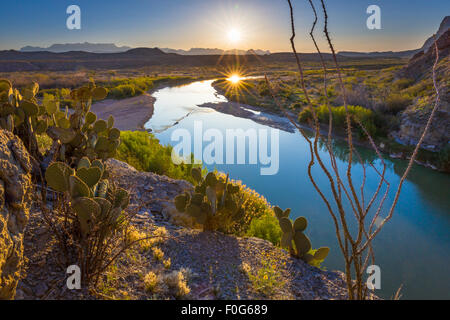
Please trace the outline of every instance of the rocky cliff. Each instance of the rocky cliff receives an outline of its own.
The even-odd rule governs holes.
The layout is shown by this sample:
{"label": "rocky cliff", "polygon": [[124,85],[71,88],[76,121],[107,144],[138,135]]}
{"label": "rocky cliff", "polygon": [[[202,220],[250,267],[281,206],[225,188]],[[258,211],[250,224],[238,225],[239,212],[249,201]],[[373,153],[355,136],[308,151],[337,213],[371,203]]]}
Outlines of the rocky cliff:
{"label": "rocky cliff", "polygon": [[450,29],[450,16],[446,16],[441,23],[439,28],[436,34],[427,39],[423,46],[420,50],[424,53],[425,53],[430,50],[429,49],[433,47],[434,41],[435,38],[439,38],[446,32]]}
{"label": "rocky cliff", "polygon": [[[450,137],[450,89],[449,85],[450,45],[450,29],[448,29],[436,39],[439,52],[439,62],[436,71],[436,77],[440,94],[440,98],[438,110],[433,120],[432,125],[423,143],[422,148],[432,151],[439,151],[445,148],[449,145]],[[422,133],[435,102],[435,95],[421,97],[416,101],[401,114],[401,118],[400,129],[393,135],[397,141],[403,144],[412,145],[417,143]],[[413,79],[417,82],[428,80],[431,84],[433,63],[435,62],[435,50],[431,47],[426,51],[422,51],[417,54],[410,60],[408,64],[400,73],[400,77],[404,77]],[[445,25],[445,19],[442,25]]]}
{"label": "rocky cliff", "polygon": [[23,264],[23,233],[28,220],[31,201],[31,191],[32,187],[30,174],[31,168],[29,156],[20,139],[9,132],[0,129],[0,299],[13,299],[15,295],[17,283],[21,275],[21,268]]}

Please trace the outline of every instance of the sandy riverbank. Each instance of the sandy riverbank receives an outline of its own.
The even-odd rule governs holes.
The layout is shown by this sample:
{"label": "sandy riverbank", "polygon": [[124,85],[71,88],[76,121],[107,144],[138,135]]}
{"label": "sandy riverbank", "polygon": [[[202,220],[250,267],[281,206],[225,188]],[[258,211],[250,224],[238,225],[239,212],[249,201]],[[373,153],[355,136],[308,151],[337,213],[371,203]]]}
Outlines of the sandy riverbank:
{"label": "sandy riverbank", "polygon": [[107,99],[99,102],[92,105],[91,110],[96,113],[98,118],[103,119],[107,119],[111,114],[115,119],[115,126],[120,130],[129,130],[133,131],[140,130],[144,130],[145,123],[151,118],[153,114],[155,98],[148,93],[138,96],[119,100]]}
{"label": "sandy riverbank", "polygon": [[211,108],[219,112],[235,116],[240,118],[244,118],[252,120],[257,123],[292,133],[295,132],[295,128],[287,119],[274,114],[265,113],[258,108],[243,104],[235,102],[230,101],[228,102],[210,103],[206,103],[198,106],[201,107],[206,107]]}
{"label": "sandy riverbank", "polygon": [[154,110],[154,104],[156,99],[151,95],[156,91],[168,86],[181,86],[195,81],[199,81],[199,79],[183,79],[162,83],[151,90],[141,95],[129,98],[121,99],[120,100],[110,99],[103,100],[92,105],[91,111],[95,113],[99,119],[107,119],[111,114],[115,119],[115,127],[120,130],[127,131],[145,130],[144,126],[152,117]]}

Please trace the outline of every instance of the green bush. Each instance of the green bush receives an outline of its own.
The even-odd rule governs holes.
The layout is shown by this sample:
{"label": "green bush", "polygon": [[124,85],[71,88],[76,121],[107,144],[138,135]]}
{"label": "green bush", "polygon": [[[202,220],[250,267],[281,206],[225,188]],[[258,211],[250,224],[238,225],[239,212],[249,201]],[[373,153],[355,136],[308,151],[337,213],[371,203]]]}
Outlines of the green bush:
{"label": "green bush", "polygon": [[[376,127],[374,122],[375,118],[374,114],[371,110],[364,108],[360,106],[355,106],[349,105],[347,107],[348,111],[352,117],[357,118],[364,126],[371,135],[376,135]],[[333,127],[341,129],[345,129],[347,125],[346,124],[346,113],[344,105],[339,107],[332,107],[331,110],[332,111]],[[315,109],[317,115],[320,123],[329,124],[329,108],[325,105],[321,105]],[[305,109],[300,113],[298,118],[299,122],[306,122],[313,117],[311,109]],[[358,125],[354,125],[357,129],[359,135],[364,136],[362,129]]]}
{"label": "green bush", "polygon": [[302,123],[307,123],[308,121],[313,119],[313,115],[312,112],[310,108],[305,108],[300,112],[298,117],[298,121]]}
{"label": "green bush", "polygon": [[173,147],[169,146],[162,146],[154,136],[154,135],[147,132],[138,131],[134,132],[128,131],[121,131],[121,144],[119,147],[116,155],[116,159],[123,161],[133,166],[138,170],[143,171],[152,172],[170,177],[176,179],[183,179],[192,182],[194,182],[190,174],[192,167],[201,165],[195,165],[183,164],[177,165],[172,162],[171,155]]}
{"label": "green bush", "polygon": [[398,90],[402,90],[407,88],[411,86],[414,82],[414,80],[412,79],[406,78],[402,78],[395,81],[394,80],[393,86]]}
{"label": "green bush", "polygon": [[395,114],[404,110],[412,103],[412,100],[410,96],[406,94],[403,94],[391,93],[387,98],[385,102],[385,111],[390,113]]}
{"label": "green bush", "polygon": [[183,80],[192,79],[191,77],[175,76],[166,76],[164,77],[148,77],[126,78],[119,78],[108,81],[98,82],[103,86],[109,89],[109,93],[108,97],[115,99],[120,99],[132,97],[140,95],[153,88],[157,84],[164,82],[175,81],[179,81]]}
{"label": "green bush", "polygon": [[108,97],[116,99],[121,99],[129,97],[132,97],[136,95],[135,87],[131,85],[127,84],[125,85],[120,85],[111,89],[109,93]]}
{"label": "green bush", "polygon": [[245,236],[251,237],[255,237],[267,240],[275,245],[279,246],[281,238],[282,232],[279,226],[278,219],[270,213],[266,212],[263,216],[253,219],[250,224],[249,228]]}
{"label": "green bush", "polygon": [[268,87],[266,82],[264,81],[259,81],[257,85],[257,90],[259,95],[262,96],[270,96],[270,91]]}

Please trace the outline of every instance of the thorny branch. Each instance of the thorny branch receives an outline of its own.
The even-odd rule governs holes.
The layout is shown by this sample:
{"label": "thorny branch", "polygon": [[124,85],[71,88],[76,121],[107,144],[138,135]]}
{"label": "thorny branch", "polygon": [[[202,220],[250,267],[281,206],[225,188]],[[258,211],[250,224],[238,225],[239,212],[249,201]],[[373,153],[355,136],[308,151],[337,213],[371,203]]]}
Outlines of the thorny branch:
{"label": "thorny branch", "polygon": [[[339,246],[343,254],[345,262],[346,279],[349,299],[368,299],[367,287],[363,281],[363,276],[369,261],[375,262],[375,255],[371,243],[387,221],[391,219],[395,208],[404,182],[414,163],[421,145],[430,127],[436,111],[439,105],[440,97],[436,77],[436,69],[439,59],[439,52],[436,41],[434,42],[436,56],[432,71],[436,98],[435,103],[421,137],[416,146],[405,171],[402,176],[395,192],[395,197],[386,217],[380,221],[380,216],[390,190],[390,183],[385,179],[386,167],[383,157],[371,135],[360,120],[349,112],[346,89],[343,81],[342,72],[328,28],[328,14],[324,0],[320,0],[324,18],[324,27],[323,32],[331,52],[333,62],[345,108],[348,151],[348,160],[346,172],[346,183],[341,179],[332,145],[332,129],[333,125],[332,110],[329,102],[327,90],[328,70],[322,53],[314,36],[314,32],[318,19],[317,10],[312,0],[308,0],[314,15],[314,20],[309,34],[320,59],[323,74],[324,92],[325,102],[329,112],[328,132],[326,145],[327,155],[330,159],[332,173],[327,168],[318,149],[318,144],[323,138],[320,131],[320,126],[314,105],[309,96],[305,80],[302,62],[295,46],[295,29],[293,5],[291,0],[287,0],[290,12],[290,22],[291,32],[290,43],[295,59],[300,81],[300,85],[306,99],[307,105],[313,116],[312,128],[315,134],[313,140],[308,137],[301,126],[293,119],[291,115],[278,100],[266,74],[265,79],[270,93],[276,104],[289,120],[299,131],[308,143],[311,158],[308,167],[308,176],[314,187],[325,204],[332,218]],[[381,172],[373,163],[369,163],[369,167],[375,171],[379,179],[376,189],[366,203],[365,186],[366,188],[367,167],[355,147],[353,141],[352,122],[361,128],[378,158],[382,167]],[[331,187],[332,197],[327,197],[312,175],[312,168],[317,162],[327,178]],[[363,170],[363,179],[360,186],[358,196],[352,175],[353,154],[358,158]],[[351,233],[349,225],[351,221],[344,203],[348,204],[356,220],[357,231],[355,236]],[[367,220],[371,211],[375,211],[369,224]],[[378,200],[384,185],[385,189],[378,203]],[[395,297],[400,296],[398,291]],[[352,276],[356,277],[355,281]]]}

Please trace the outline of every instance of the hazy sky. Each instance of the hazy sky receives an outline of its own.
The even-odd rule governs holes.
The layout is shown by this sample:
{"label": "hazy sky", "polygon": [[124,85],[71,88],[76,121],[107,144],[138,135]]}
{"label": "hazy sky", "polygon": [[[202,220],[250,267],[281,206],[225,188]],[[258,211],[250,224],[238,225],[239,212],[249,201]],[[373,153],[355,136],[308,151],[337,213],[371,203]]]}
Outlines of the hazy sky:
{"label": "hazy sky", "polygon": [[[54,43],[92,42],[99,43],[112,42],[118,45],[180,48],[187,49],[193,47],[255,49],[266,49],[273,52],[289,50],[290,25],[289,20],[289,8],[286,0],[118,0],[2,0],[0,12],[0,49],[18,49],[25,45],[48,46]],[[425,40],[435,32],[444,16],[450,14],[450,0],[325,0],[329,13],[329,27],[337,50],[371,51],[416,49],[421,46]],[[298,51],[307,52],[313,51],[313,47],[307,36],[313,18],[311,9],[307,0],[292,0],[295,9]],[[367,15],[366,10],[371,3],[381,6],[382,30],[369,30],[366,26]],[[66,26],[66,8],[72,4],[80,5],[81,11],[81,30],[68,30]],[[240,41],[231,42],[228,35],[233,28],[240,36]],[[318,37],[322,38],[323,18],[317,28]],[[326,49],[325,43],[321,42],[322,49]],[[320,10],[319,1],[314,0]]]}

